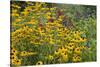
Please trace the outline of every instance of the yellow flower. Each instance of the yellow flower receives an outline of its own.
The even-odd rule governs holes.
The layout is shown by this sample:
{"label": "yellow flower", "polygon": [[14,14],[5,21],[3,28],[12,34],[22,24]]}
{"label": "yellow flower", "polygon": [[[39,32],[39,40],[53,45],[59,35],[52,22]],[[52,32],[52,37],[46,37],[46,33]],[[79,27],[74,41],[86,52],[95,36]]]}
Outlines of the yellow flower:
{"label": "yellow flower", "polygon": [[13,61],[13,59],[17,59],[17,56],[15,55],[11,55],[10,57]]}
{"label": "yellow flower", "polygon": [[70,54],[73,53],[73,49],[68,49],[68,53]]}
{"label": "yellow flower", "polygon": [[27,56],[27,52],[26,51],[22,51],[20,54],[20,56]]}
{"label": "yellow flower", "polygon": [[11,55],[15,55],[17,54],[13,52],[13,54],[11,51],[10,55],[13,56]]}
{"label": "yellow flower", "polygon": [[65,52],[62,52],[58,55],[63,56],[65,55]]}
{"label": "yellow flower", "polygon": [[38,65],[42,65],[44,63],[41,61],[39,61],[35,64]]}
{"label": "yellow flower", "polygon": [[33,29],[30,28],[28,29],[29,33],[33,32]]}
{"label": "yellow flower", "polygon": [[26,12],[28,12],[32,10],[31,7],[27,7],[23,10]]}
{"label": "yellow flower", "polygon": [[81,51],[82,49],[86,49],[86,46],[80,46]]}
{"label": "yellow flower", "polygon": [[57,50],[61,53],[64,53],[68,50],[66,48],[62,47]]}
{"label": "yellow flower", "polygon": [[68,54],[65,53],[62,57],[63,57],[63,61],[66,61],[64,62],[68,61]]}
{"label": "yellow flower", "polygon": [[14,48],[12,48],[11,51],[11,53],[18,53],[16,49]]}
{"label": "yellow flower", "polygon": [[18,59],[15,61],[15,65],[21,65],[21,61],[22,60]]}
{"label": "yellow flower", "polygon": [[57,55],[60,53],[57,51],[55,51],[54,54]]}
{"label": "yellow flower", "polygon": [[80,42],[84,42],[88,39],[83,38],[80,38]]}
{"label": "yellow flower", "polygon": [[57,56],[58,57],[59,57],[58,61],[61,63],[67,62],[68,60],[68,54],[66,53],[62,53]]}
{"label": "yellow flower", "polygon": [[80,35],[75,33],[73,33],[74,37],[76,38],[80,38]]}
{"label": "yellow flower", "polygon": [[76,46],[73,46],[76,44],[72,43],[68,43],[68,47],[67,45],[68,49],[72,49]]}
{"label": "yellow flower", "polygon": [[80,47],[76,47],[74,51],[75,53],[80,54],[81,52],[81,51]]}
{"label": "yellow flower", "polygon": [[52,17],[50,16],[45,17],[48,19],[49,19]]}
{"label": "yellow flower", "polygon": [[80,40],[75,38],[75,39],[70,40],[73,42],[79,43],[80,41]]}
{"label": "yellow flower", "polygon": [[25,11],[21,13],[25,16],[26,16],[30,13],[26,11]]}
{"label": "yellow flower", "polygon": [[74,56],[72,59],[73,62],[80,62],[82,60],[80,56]]}
{"label": "yellow flower", "polygon": [[53,60],[53,56],[51,55],[49,55],[48,58],[48,60]]}

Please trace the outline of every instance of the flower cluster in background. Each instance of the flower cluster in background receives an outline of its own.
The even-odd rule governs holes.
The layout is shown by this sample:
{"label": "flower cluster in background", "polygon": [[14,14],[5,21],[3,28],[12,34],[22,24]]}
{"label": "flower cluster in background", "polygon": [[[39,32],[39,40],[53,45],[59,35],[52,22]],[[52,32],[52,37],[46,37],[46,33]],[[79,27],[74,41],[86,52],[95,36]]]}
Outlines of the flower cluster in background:
{"label": "flower cluster in background", "polygon": [[[90,26],[94,26],[96,25],[95,18],[89,16],[89,19],[85,20],[79,19],[81,20],[77,21],[75,19],[76,17],[71,19],[70,16],[71,15],[66,15],[66,11],[68,13],[67,9],[59,9],[59,7],[57,7],[57,3],[55,6],[55,4],[42,2],[43,3],[37,2],[33,2],[25,1],[27,2],[21,1],[11,1],[11,51],[10,55],[11,59],[11,65],[14,66],[36,65],[49,64],[68,63],[92,61],[96,61],[96,37],[95,33],[97,32],[93,31],[96,30],[95,27],[92,32],[94,32],[93,36],[90,36],[90,32],[91,33],[88,27],[90,25]],[[85,24],[89,24],[87,26],[81,27]],[[69,12],[70,14],[72,13],[70,12]],[[91,25],[92,22],[93,25]],[[59,5],[61,5],[60,3]],[[83,21],[83,24],[82,23]]]}

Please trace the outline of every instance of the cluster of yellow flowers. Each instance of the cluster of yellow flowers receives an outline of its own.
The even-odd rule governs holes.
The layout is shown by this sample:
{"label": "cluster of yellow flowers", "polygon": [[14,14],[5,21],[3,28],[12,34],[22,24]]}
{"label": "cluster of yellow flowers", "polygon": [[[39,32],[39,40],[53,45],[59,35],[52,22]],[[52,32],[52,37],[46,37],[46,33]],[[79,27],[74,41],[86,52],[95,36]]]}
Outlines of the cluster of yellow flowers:
{"label": "cluster of yellow flowers", "polygon": [[[12,42],[11,46],[13,46],[13,49],[11,49],[11,64],[19,65],[23,65],[23,62],[21,61],[26,61],[21,57],[33,56],[31,57],[37,58],[33,55],[41,56],[40,55],[42,51],[43,59],[45,56],[45,58],[44,60],[38,59],[39,60],[34,59],[32,63],[29,61],[32,65],[33,64],[39,65],[44,63],[46,64],[50,62],[51,63],[57,63],[74,62],[81,62],[82,60],[82,55],[81,57],[82,50],[83,50],[87,47],[79,44],[87,41],[87,39],[86,38],[82,38],[81,35],[85,32],[71,30],[64,26],[62,23],[64,16],[65,15],[61,15],[57,17],[56,16],[56,7],[52,8],[44,7],[42,7],[47,5],[44,3],[40,3],[36,2],[38,3],[32,3],[36,5],[28,6],[20,13],[19,12],[21,8],[20,6],[14,4],[10,5],[12,6],[12,8],[16,7],[16,11],[15,9],[12,9],[11,18],[12,16],[12,21],[11,38],[11,42]],[[49,51],[44,50],[46,49],[41,48],[41,46],[43,47],[47,46],[49,47],[53,46],[54,48],[49,49]],[[26,2],[29,4],[32,2]],[[20,59],[16,58],[18,57],[22,58]],[[45,59],[47,60],[49,61],[47,62],[46,62]],[[32,52],[29,51],[30,48]],[[30,47],[28,50],[27,47]],[[35,47],[34,50],[32,47]],[[22,47],[23,45],[24,43],[24,47]],[[19,50],[15,50],[15,48],[17,49]],[[47,55],[45,55],[46,53],[47,51]],[[35,50],[35,48],[36,48],[38,49]],[[41,51],[40,53],[38,52]],[[36,52],[33,52],[34,51]],[[34,62],[36,63],[33,63]]]}
{"label": "cluster of yellow flowers", "polygon": [[59,63],[63,63],[68,61],[69,58],[68,57],[67,50],[68,52],[67,48],[61,47],[59,48],[57,48],[59,49],[54,52],[55,58],[57,58],[57,60]]}
{"label": "cluster of yellow flowers", "polygon": [[21,65],[22,61],[22,58],[19,59],[19,56],[22,57],[35,55],[38,53],[34,52],[30,52],[24,51],[19,52],[14,48],[12,48],[11,51],[10,56],[11,54],[10,58],[11,56],[11,64],[14,65]]}
{"label": "cluster of yellow flowers", "polygon": [[58,48],[54,53],[55,58],[57,58],[57,59],[60,63],[63,62],[63,63],[71,61],[69,62],[81,62],[82,60],[82,55],[81,57],[82,50],[86,50],[87,47],[85,46],[79,46],[78,44],[74,43],[68,43],[68,44]]}
{"label": "cluster of yellow flowers", "polygon": [[19,58],[17,57],[18,51],[16,49],[12,48],[11,51],[10,56],[11,54],[11,64],[20,65],[21,63],[21,59],[17,59]]}

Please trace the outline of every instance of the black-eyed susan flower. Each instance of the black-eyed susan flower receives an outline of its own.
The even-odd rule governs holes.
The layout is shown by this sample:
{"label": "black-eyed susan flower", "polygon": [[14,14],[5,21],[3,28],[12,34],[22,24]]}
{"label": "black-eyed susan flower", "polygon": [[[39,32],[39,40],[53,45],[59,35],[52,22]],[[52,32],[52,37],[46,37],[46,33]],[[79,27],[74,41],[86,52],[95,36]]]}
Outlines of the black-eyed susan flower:
{"label": "black-eyed susan flower", "polygon": [[10,53],[11,57],[13,55],[16,55],[16,53],[12,52],[14,53]]}
{"label": "black-eyed susan flower", "polygon": [[12,55],[11,54],[10,59],[17,59],[17,56],[16,55]]}
{"label": "black-eyed susan flower", "polygon": [[74,43],[68,43],[68,44],[67,48],[70,49],[74,49],[75,45]]}
{"label": "black-eyed susan flower", "polygon": [[67,52],[67,49],[65,47],[62,47],[57,50],[61,53],[63,53]]}
{"label": "black-eyed susan flower", "polygon": [[41,61],[39,61],[35,64],[38,65],[42,65],[44,63]]}
{"label": "black-eyed susan flower", "polygon": [[82,60],[80,56],[74,56],[72,59],[73,62],[80,62]]}
{"label": "black-eyed susan flower", "polygon": [[85,38],[80,38],[80,42],[86,42],[87,39]]}
{"label": "black-eyed susan flower", "polygon": [[73,53],[73,49],[68,49],[68,53],[71,54]]}
{"label": "black-eyed susan flower", "polygon": [[18,53],[18,51],[14,48],[12,48],[11,51],[11,53]]}
{"label": "black-eyed susan flower", "polygon": [[87,48],[87,47],[83,45],[79,47],[81,48],[79,49],[83,50]]}
{"label": "black-eyed susan flower", "polygon": [[62,57],[64,62],[67,62],[69,59],[68,54],[66,52]]}
{"label": "black-eyed susan flower", "polygon": [[56,55],[58,55],[60,52],[59,53],[57,49],[54,53]]}
{"label": "black-eyed susan flower", "polygon": [[26,51],[22,51],[20,54],[20,56],[27,56],[27,52]]}
{"label": "black-eyed susan flower", "polygon": [[80,54],[81,52],[81,51],[80,47],[76,47],[74,51],[76,54]]}
{"label": "black-eyed susan flower", "polygon": [[22,60],[18,59],[15,61],[15,65],[21,65],[21,61]]}
{"label": "black-eyed susan flower", "polygon": [[63,56],[65,55],[65,52],[61,52],[60,55]]}

